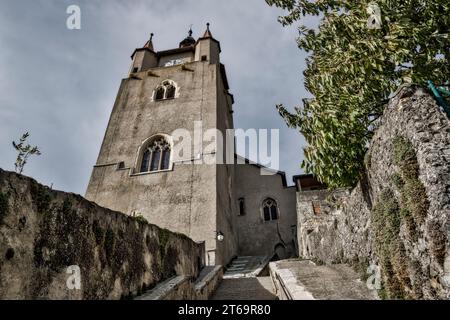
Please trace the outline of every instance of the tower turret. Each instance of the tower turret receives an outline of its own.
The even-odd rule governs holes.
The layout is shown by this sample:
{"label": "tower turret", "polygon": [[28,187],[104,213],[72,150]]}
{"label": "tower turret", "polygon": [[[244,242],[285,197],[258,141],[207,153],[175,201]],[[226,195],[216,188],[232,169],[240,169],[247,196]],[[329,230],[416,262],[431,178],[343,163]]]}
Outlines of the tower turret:
{"label": "tower turret", "polygon": [[134,73],[148,70],[148,69],[156,67],[158,63],[157,55],[154,50],[153,42],[152,41],[154,35],[152,32],[149,39],[142,48],[136,48],[131,57],[133,61],[130,70],[130,74]]}
{"label": "tower turret", "polygon": [[181,48],[195,45],[196,44],[196,40],[192,37],[193,32],[191,27],[190,30],[188,32],[188,36],[182,41],[180,43],[179,47]]}
{"label": "tower turret", "polygon": [[210,23],[207,23],[207,28],[202,37],[197,40],[195,54],[195,61],[208,61],[212,64],[220,63],[220,54],[221,50],[219,41],[214,38],[210,30]]}

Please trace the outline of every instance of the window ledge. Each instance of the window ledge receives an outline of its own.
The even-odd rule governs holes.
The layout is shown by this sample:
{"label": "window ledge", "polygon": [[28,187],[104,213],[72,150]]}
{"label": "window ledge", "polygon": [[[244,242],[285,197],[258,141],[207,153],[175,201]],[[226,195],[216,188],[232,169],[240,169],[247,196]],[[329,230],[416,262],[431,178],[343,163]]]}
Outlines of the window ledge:
{"label": "window ledge", "polygon": [[280,220],[278,219],[274,219],[272,220],[263,220],[263,223],[267,223],[276,222]]}
{"label": "window ledge", "polygon": [[171,168],[169,169],[153,171],[143,172],[134,173],[130,173],[131,178],[133,176],[140,176],[144,175],[155,174],[169,172],[173,171],[173,168]]}
{"label": "window ledge", "polygon": [[166,98],[164,99],[155,99],[154,102],[160,102],[174,100],[177,98]]}

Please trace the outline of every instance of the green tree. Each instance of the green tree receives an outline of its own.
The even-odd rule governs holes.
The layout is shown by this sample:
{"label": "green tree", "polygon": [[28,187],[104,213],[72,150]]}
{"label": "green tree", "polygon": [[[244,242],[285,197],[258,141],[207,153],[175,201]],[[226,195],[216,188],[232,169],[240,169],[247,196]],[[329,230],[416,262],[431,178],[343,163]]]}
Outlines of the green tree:
{"label": "green tree", "polygon": [[34,155],[41,155],[41,153],[37,146],[32,146],[28,144],[26,140],[27,140],[29,136],[29,132],[25,132],[27,133],[23,134],[18,143],[14,141],[12,143],[13,146],[18,153],[18,155],[15,164],[15,171],[20,174],[23,172],[25,164],[27,163],[29,156]]}
{"label": "green tree", "polygon": [[309,144],[304,150],[305,158],[301,166],[308,172],[312,172],[322,181],[333,187],[353,185],[359,179],[363,166],[363,161],[367,146],[373,134],[373,123],[382,113],[388,98],[401,84],[410,83],[426,86],[426,81],[431,80],[439,84],[447,83],[450,67],[449,60],[450,0],[382,0],[376,1],[381,13],[380,27],[373,29],[368,22],[373,22],[368,8],[372,1],[360,0],[319,0],[315,1],[301,0],[265,0],[270,5],[279,7],[287,11],[287,15],[279,17],[279,21],[284,27],[309,16],[316,16],[320,21],[318,28],[309,28],[303,25],[299,27],[300,36],[297,40],[299,48],[309,53],[306,70],[304,72],[306,89],[313,95],[313,99],[304,99],[302,107],[295,108],[295,112],[291,113],[282,105],[277,106],[278,111],[290,127],[299,129]]}

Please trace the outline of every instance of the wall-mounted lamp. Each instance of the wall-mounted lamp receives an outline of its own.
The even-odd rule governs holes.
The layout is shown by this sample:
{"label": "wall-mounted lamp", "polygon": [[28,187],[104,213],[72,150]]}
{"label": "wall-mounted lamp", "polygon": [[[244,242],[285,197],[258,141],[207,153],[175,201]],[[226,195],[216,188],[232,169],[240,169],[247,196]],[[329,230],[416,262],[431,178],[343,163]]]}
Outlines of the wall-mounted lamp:
{"label": "wall-mounted lamp", "polygon": [[216,239],[220,242],[222,242],[224,239],[224,234],[220,231],[216,231]]}

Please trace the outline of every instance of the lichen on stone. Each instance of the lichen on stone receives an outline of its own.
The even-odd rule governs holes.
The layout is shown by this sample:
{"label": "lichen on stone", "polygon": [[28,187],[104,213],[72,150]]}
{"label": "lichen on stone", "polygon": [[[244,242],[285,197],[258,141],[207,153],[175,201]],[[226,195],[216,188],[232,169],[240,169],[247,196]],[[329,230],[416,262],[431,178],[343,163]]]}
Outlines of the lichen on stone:
{"label": "lichen on stone", "polygon": [[170,236],[170,231],[166,229],[160,229],[158,234],[160,246],[161,248],[165,248]]}
{"label": "lichen on stone", "polygon": [[103,240],[105,236],[105,233],[98,220],[94,220],[93,224],[92,225],[92,230],[94,234],[97,246],[103,243]]}
{"label": "lichen on stone", "polygon": [[30,187],[30,191],[33,201],[37,208],[38,212],[42,213],[48,210],[50,206],[50,204],[52,200],[52,195],[50,191],[45,187],[40,185],[35,182],[32,182]]}
{"label": "lichen on stone", "polygon": [[375,253],[379,260],[384,284],[384,288],[386,296],[391,299],[401,299],[407,297],[407,291],[403,285],[408,281],[404,271],[407,267],[404,263],[405,259],[404,248],[399,236],[400,232],[400,228],[402,221],[400,213],[400,206],[393,192],[389,189],[383,190],[372,211],[373,236]]}
{"label": "lichen on stone", "polygon": [[366,257],[354,257],[352,261],[349,262],[353,269],[359,276],[360,279],[364,282],[366,282],[370,275],[368,272],[368,269],[370,265],[370,260]]}
{"label": "lichen on stone", "polygon": [[3,220],[6,216],[8,214],[9,208],[8,202],[9,196],[7,193],[4,193],[0,192],[0,224],[4,223],[3,222]]}
{"label": "lichen on stone", "polygon": [[133,217],[135,221],[137,221],[139,223],[144,224],[148,224],[148,220],[143,216],[142,215],[138,215],[134,217]]}
{"label": "lichen on stone", "polygon": [[[50,299],[87,299],[91,300],[129,298],[155,287],[159,283],[176,274],[190,276],[197,276],[200,266],[196,264],[204,249],[186,236],[182,236],[149,224],[141,219],[137,220],[124,214],[103,208],[77,195],[52,190],[29,178],[6,172],[0,171],[0,219],[7,215],[10,226],[6,231],[8,245],[4,247],[0,257],[0,270],[6,264],[17,259],[25,259],[33,262],[24,266],[23,270],[10,270],[10,276],[2,277],[2,281],[19,281],[25,290],[19,292],[0,292],[1,298]],[[74,265],[79,266],[81,274],[81,290],[69,292],[66,288],[67,268]],[[22,242],[14,240],[19,237]],[[11,276],[16,271],[17,275]]]}
{"label": "lichen on stone", "polygon": [[[405,245],[406,241],[411,244],[417,243],[422,236],[420,231],[427,215],[429,204],[425,188],[419,177],[419,166],[413,144],[406,138],[397,134],[392,141],[392,148],[391,153],[393,162],[398,168],[398,172],[394,172],[390,177],[393,187],[383,190],[372,212],[372,217],[375,252],[380,262],[384,282],[383,289],[379,294],[387,298],[394,299],[412,298],[416,299],[423,297],[420,288],[421,271],[411,254],[407,252]],[[404,238],[400,236],[402,225],[406,231]],[[396,188],[397,194],[392,190]],[[443,247],[438,245],[435,247]]]}
{"label": "lichen on stone", "polygon": [[108,261],[110,262],[113,256],[114,250],[115,240],[115,236],[113,231],[111,230],[113,229],[108,228],[106,231],[105,235],[104,244],[104,248],[107,260]]}

